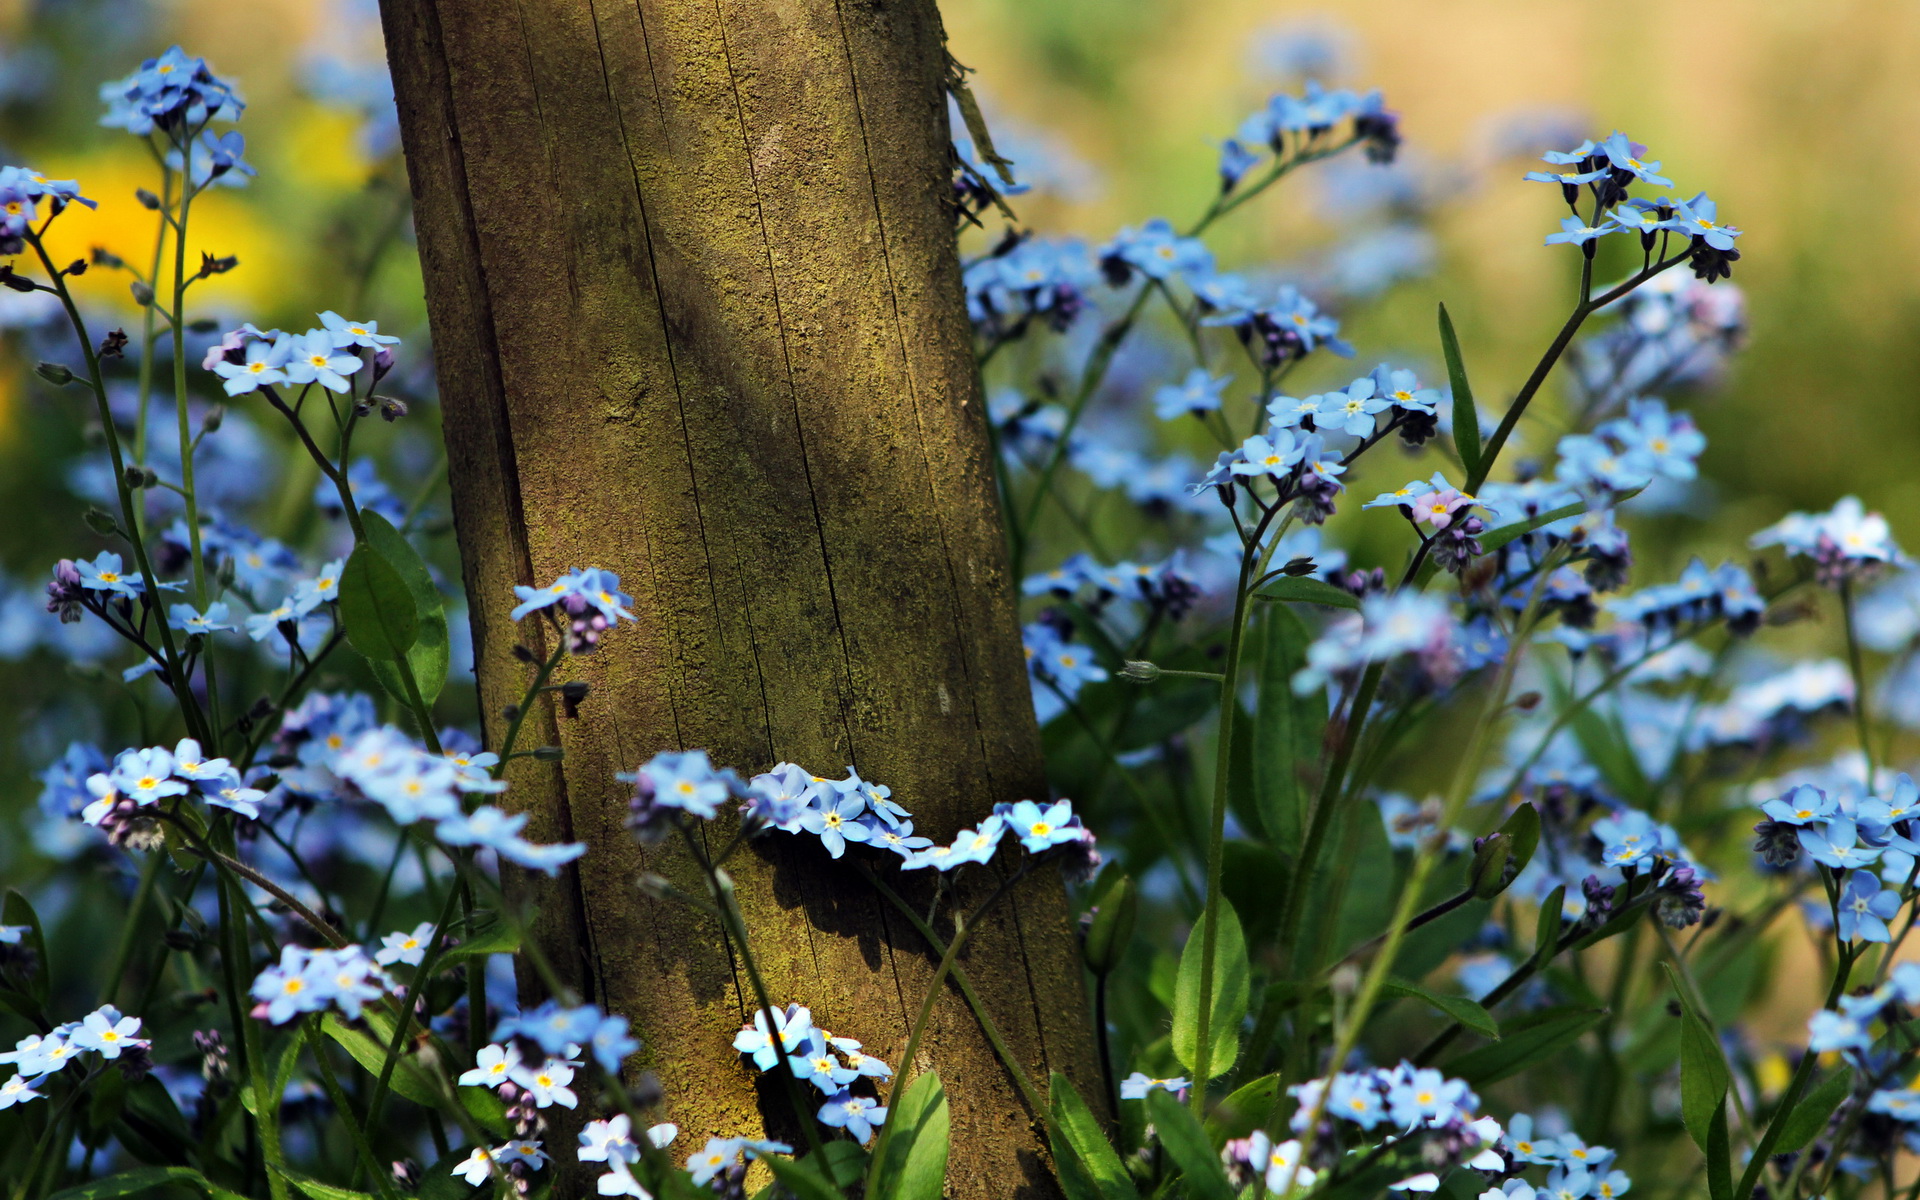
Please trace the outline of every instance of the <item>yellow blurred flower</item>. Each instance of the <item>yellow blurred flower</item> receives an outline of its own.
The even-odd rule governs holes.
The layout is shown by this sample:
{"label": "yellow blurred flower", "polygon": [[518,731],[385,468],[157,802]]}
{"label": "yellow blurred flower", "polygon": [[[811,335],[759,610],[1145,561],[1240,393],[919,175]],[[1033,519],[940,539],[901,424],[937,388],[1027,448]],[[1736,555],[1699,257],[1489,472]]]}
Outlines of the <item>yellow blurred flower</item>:
{"label": "yellow blurred flower", "polygon": [[[48,251],[58,264],[89,257],[96,246],[118,255],[144,274],[151,268],[158,216],[135,199],[136,188],[158,191],[159,173],[152,160],[127,152],[112,152],[81,158],[57,158],[33,164],[50,178],[79,180],[83,194],[99,203],[96,211],[75,204],[54,221],[47,236]],[[284,238],[268,227],[241,190],[216,187],[200,194],[193,203],[188,221],[187,274],[198,272],[201,252],[239,258],[237,270],[195,284],[189,294],[189,316],[219,308],[246,309],[265,304],[297,269],[298,256]],[[138,311],[130,293],[131,276],[125,272],[93,268],[73,282],[76,294],[96,304],[121,310],[129,319]],[[163,303],[171,298],[172,263],[162,264],[159,292]]]}

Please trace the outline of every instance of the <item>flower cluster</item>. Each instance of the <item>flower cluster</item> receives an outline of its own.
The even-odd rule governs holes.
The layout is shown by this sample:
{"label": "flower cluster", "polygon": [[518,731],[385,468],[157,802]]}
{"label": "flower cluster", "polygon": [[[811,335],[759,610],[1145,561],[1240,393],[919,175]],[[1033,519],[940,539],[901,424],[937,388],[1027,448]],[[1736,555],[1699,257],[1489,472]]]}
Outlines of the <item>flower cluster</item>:
{"label": "flower cluster", "polygon": [[864,1053],[860,1042],[837,1036],[815,1024],[809,1008],[791,1003],[781,1010],[761,1010],[734,1038],[731,1045],[761,1072],[785,1068],[797,1081],[808,1082],[827,1097],[816,1115],[828,1127],[845,1129],[862,1144],[869,1140],[873,1129],[884,1124],[889,1110],[877,1098],[878,1081],[891,1079],[893,1071],[884,1061]]}
{"label": "flower cluster", "polygon": [[1073,642],[1071,623],[1056,615],[1050,618],[1028,624],[1022,629],[1024,651],[1036,714],[1042,725],[1068,709],[1086,683],[1104,682],[1110,677],[1089,647]]}
{"label": "flower cluster", "polygon": [[516,623],[534,612],[547,612],[566,635],[568,652],[578,655],[590,654],[597,648],[602,634],[621,620],[632,621],[636,618],[627,606],[633,603],[632,597],[620,591],[620,580],[618,574],[599,568],[588,568],[566,572],[546,587],[515,586],[514,593],[519,602],[509,615]]}
{"label": "flower cluster", "polygon": [[206,758],[196,740],[186,737],[170,750],[164,747],[125,750],[117,754],[110,770],[90,774],[84,784],[92,799],[78,815],[85,823],[104,829],[117,843],[131,836],[151,815],[141,811],[173,797],[194,795],[207,804],[251,817],[258,816],[258,805],[266,793],[246,783],[237,769],[226,758]]}
{"label": "flower cluster", "polygon": [[1869,578],[1888,566],[1905,564],[1908,559],[1892,537],[1888,522],[1878,513],[1869,513],[1855,496],[1847,496],[1826,513],[1793,513],[1751,537],[1750,543],[1755,549],[1779,545],[1791,554],[1813,560],[1817,578],[1833,587],[1843,582]]}
{"label": "flower cluster", "polygon": [[189,56],[176,45],[158,57],[145,60],[137,71],[122,79],[100,85],[99,97],[108,107],[99,124],[143,136],[158,128],[177,144],[195,135],[213,120],[236,121],[245,107],[232,84],[214,75],[204,59]]}
{"label": "flower cluster", "polygon": [[86,1054],[98,1054],[102,1062],[112,1061],[128,1079],[137,1081],[151,1069],[150,1040],[140,1037],[142,1019],[124,1015],[109,1003],[78,1021],[62,1023],[43,1034],[31,1035],[18,1041],[12,1051],[0,1052],[0,1064],[12,1064],[17,1072],[0,1084],[0,1110],[44,1097],[41,1089],[49,1079]]}
{"label": "flower cluster", "polygon": [[335,949],[310,950],[290,943],[283,947],[278,962],[261,971],[252,984],[251,994],[257,1003],[250,1015],[274,1024],[284,1024],[299,1016],[334,1008],[349,1020],[358,1020],[364,1007],[394,991],[393,979],[361,946],[352,944]]}
{"label": "flower cluster", "polygon": [[96,202],[81,195],[77,181],[54,181],[31,169],[14,166],[0,166],[0,255],[11,256],[21,252],[44,203],[48,206],[48,219],[60,212],[66,204],[77,202],[90,208],[97,207]]}
{"label": "flower cluster", "polygon": [[[1703,191],[1685,202],[1664,196],[1654,200],[1629,197],[1629,189],[1636,184],[1671,188],[1672,181],[1657,174],[1661,164],[1642,161],[1647,149],[1617,130],[1602,142],[1584,141],[1572,151],[1544,154],[1545,163],[1569,170],[1527,172],[1525,179],[1558,185],[1572,213],[1561,221],[1561,231],[1547,237],[1546,244],[1577,244],[1590,260],[1599,238],[1616,233],[1636,234],[1647,255],[1658,245],[1663,260],[1672,237],[1686,238],[1684,252],[1697,277],[1710,282],[1730,275],[1731,264],[1741,256],[1734,243],[1741,230],[1718,222],[1717,205]],[[1585,217],[1579,211],[1582,188],[1592,196],[1592,212]]]}
{"label": "flower cluster", "polygon": [[1455,652],[1456,619],[1443,599],[1414,591],[1367,595],[1360,603],[1359,612],[1331,623],[1307,648],[1306,663],[1291,679],[1295,694],[1304,695],[1325,688],[1332,678],[1349,673],[1371,663],[1384,663],[1407,654],[1417,655],[1425,672],[1443,681],[1458,672],[1458,658]]}
{"label": "flower cluster", "polygon": [[[579,1144],[577,1155],[579,1161],[605,1163],[608,1169],[597,1182],[597,1194],[604,1196],[628,1196],[643,1200],[651,1195],[632,1175],[632,1166],[644,1156],[642,1146],[633,1139],[631,1118],[623,1113],[607,1119],[588,1122],[578,1135]],[[643,1136],[654,1150],[665,1150],[678,1136],[679,1128],[669,1122],[649,1126]]]}
{"label": "flower cluster", "polygon": [[[208,350],[202,366],[223,378],[225,393],[231,397],[252,393],[266,386],[285,385],[304,388],[316,384],[330,391],[344,394],[354,389],[349,377],[371,366],[369,389],[392,369],[394,358],[391,347],[401,342],[397,336],[379,334],[377,321],[354,322],[329,311],[319,314],[323,326],[296,335],[277,330],[263,331],[251,324],[230,332]],[[383,409],[389,419],[398,414]]]}

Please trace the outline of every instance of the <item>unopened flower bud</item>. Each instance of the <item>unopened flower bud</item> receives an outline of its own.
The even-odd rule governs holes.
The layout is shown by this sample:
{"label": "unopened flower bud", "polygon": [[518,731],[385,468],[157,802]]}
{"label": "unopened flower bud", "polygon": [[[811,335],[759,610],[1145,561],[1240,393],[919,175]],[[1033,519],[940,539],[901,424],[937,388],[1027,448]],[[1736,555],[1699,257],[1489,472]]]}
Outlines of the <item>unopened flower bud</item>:
{"label": "unopened flower bud", "polygon": [[1151,682],[1160,678],[1163,673],[1161,668],[1149,661],[1129,660],[1124,662],[1119,674],[1121,678],[1140,683]]}
{"label": "unopened flower bud", "polygon": [[157,195],[148,189],[143,187],[136,189],[135,195],[138,202],[147,209],[157,211],[161,206],[161,200]]}
{"label": "unopened flower bud", "polygon": [[130,292],[136,304],[143,308],[151,305],[154,299],[154,292],[151,286],[141,281],[135,281],[130,286]]}
{"label": "unopened flower bud", "polygon": [[48,361],[42,361],[35,366],[35,373],[41,378],[56,387],[62,387],[73,381],[74,373],[64,365]]}
{"label": "unopened flower bud", "polygon": [[1506,869],[1511,856],[1513,839],[1509,834],[1497,832],[1476,840],[1474,856],[1469,876],[1474,894],[1477,898],[1490,899],[1503,891],[1509,881]]}
{"label": "unopened flower bud", "polygon": [[202,421],[202,432],[208,434],[216,432],[220,429],[224,421],[227,411],[226,407],[221,404],[216,404],[209,408]]}
{"label": "unopened flower bud", "polygon": [[563,747],[548,745],[536,748],[532,751],[532,755],[537,761],[550,762],[562,761],[564,754]]}

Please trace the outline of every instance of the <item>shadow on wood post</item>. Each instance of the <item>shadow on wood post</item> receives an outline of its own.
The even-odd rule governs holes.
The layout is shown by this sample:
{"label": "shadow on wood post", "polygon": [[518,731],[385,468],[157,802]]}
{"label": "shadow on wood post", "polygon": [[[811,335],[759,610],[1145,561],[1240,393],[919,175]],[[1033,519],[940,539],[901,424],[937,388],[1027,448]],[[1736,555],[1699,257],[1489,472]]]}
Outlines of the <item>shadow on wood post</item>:
{"label": "shadow on wood post", "polygon": [[[411,181],[489,745],[531,670],[512,658],[511,589],[591,564],[619,572],[639,618],[569,667],[594,688],[577,721],[538,714],[524,743],[564,746],[564,763],[515,762],[508,804],[534,813],[528,836],[588,843],[577,871],[515,881],[540,907],[539,938],[581,994],[631,1018],[647,1046],[627,1067],[657,1071],[686,1144],[762,1130],[753,1077],[728,1046],[751,1006],[744,977],[711,920],[638,894],[635,878],[650,869],[698,889],[685,857],[636,847],[622,828],[627,792],[613,777],[662,749],[699,748],[748,774],[786,758],[833,776],[848,764],[890,787],[938,840],[1002,802],[1045,793],[951,224],[942,30],[932,0],[382,0]],[[897,1063],[935,960],[846,862],[831,862],[813,841],[774,833],[730,864],[775,1001],[807,1003],[820,1023]],[[1077,947],[1062,886],[1031,880],[973,941],[964,963],[1033,1079],[1060,1068],[1099,1097]],[[922,1051],[953,1100],[952,1196],[1052,1195],[1043,1133],[950,985]],[[767,1107],[772,1133],[792,1135],[779,1108]]]}

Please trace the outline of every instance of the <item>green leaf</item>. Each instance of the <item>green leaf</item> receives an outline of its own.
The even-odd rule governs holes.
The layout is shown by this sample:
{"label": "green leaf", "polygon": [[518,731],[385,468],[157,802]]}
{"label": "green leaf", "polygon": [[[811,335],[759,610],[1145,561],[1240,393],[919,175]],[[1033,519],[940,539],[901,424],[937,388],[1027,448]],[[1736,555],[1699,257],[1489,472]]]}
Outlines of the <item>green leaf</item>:
{"label": "green leaf", "polygon": [[[514,922],[498,918],[483,930],[443,952],[437,963],[443,969],[458,963],[497,954],[513,954],[519,951],[521,940],[519,929]],[[534,914],[530,912],[521,925],[530,924]]]}
{"label": "green leaf", "polygon": [[822,1146],[818,1155],[808,1154],[802,1161],[815,1168],[838,1188],[844,1190],[856,1186],[866,1173],[869,1156],[864,1147],[850,1140],[829,1140]]}
{"label": "green leaf", "polygon": [[184,1184],[216,1198],[232,1194],[216,1188],[196,1169],[180,1166],[139,1168],[100,1178],[53,1193],[47,1200],[103,1200],[110,1197],[139,1196],[172,1184]]}
{"label": "green leaf", "polygon": [[824,1176],[819,1167],[810,1162],[790,1159],[775,1155],[767,1155],[759,1160],[766,1164],[779,1182],[801,1200],[845,1200],[841,1192]]}
{"label": "green leaf", "polygon": [[33,969],[27,981],[27,994],[36,1005],[43,1008],[48,1002],[50,985],[49,978],[49,964],[41,921],[27,898],[17,890],[9,889],[0,912],[0,924],[28,927],[20,944],[32,953],[34,961]]}
{"label": "green leaf", "polygon": [[1521,536],[1569,517],[1576,517],[1586,513],[1588,505],[1583,501],[1568,504],[1528,519],[1497,527],[1479,535],[1477,539],[1486,552],[1490,553]]}
{"label": "green leaf", "polygon": [[1079,1193],[1097,1200],[1137,1200],[1138,1195],[1118,1154],[1108,1140],[1099,1122],[1064,1075],[1054,1071],[1050,1083],[1051,1131],[1056,1159],[1072,1165],[1061,1173],[1065,1184],[1069,1169],[1079,1174],[1069,1188],[1070,1194],[1078,1191],[1081,1184],[1092,1190]]}
{"label": "green leaf", "polygon": [[950,1109],[943,1087],[936,1073],[926,1072],[915,1077],[902,1095],[891,1103],[887,1120],[893,1131],[884,1162],[874,1161],[866,1194],[874,1200],[940,1200],[943,1193],[949,1147]]}
{"label": "green leaf", "polygon": [[1844,1066],[1828,1076],[1810,1091],[1806,1092],[1790,1114],[1777,1115],[1774,1120],[1781,1123],[1781,1130],[1772,1152],[1778,1154],[1799,1151],[1824,1131],[1833,1113],[1850,1092],[1852,1082],[1851,1071]]}
{"label": "green leaf", "polygon": [[[341,1045],[365,1069],[377,1079],[384,1065],[392,1029],[391,1017],[379,1023],[384,1027],[381,1041],[363,1030],[345,1024],[336,1014],[328,1013],[322,1020],[322,1030]],[[430,1078],[411,1060],[408,1047],[403,1046],[401,1056],[392,1073],[389,1086],[393,1092],[427,1108],[438,1109],[440,1097]],[[385,1014],[367,1013],[368,1017]]]}
{"label": "green leaf", "polygon": [[[1249,1136],[1253,1130],[1263,1125],[1272,1114],[1280,1089],[1279,1074],[1269,1074],[1255,1079],[1242,1086],[1213,1108],[1208,1117],[1208,1125],[1221,1141]],[[1269,1004],[1275,1000],[1269,996]]]}
{"label": "green leaf", "polygon": [[1566,886],[1562,884],[1556,887],[1542,904],[1537,917],[1534,958],[1535,971],[1544,970],[1557,954],[1561,928],[1563,921]]}
{"label": "green leaf", "polygon": [[1727,1114],[1727,1098],[1722,1096],[1715,1108],[1709,1123],[1709,1134],[1706,1146],[1708,1184],[1710,1200],[1732,1200],[1733,1192],[1730,1143]]}
{"label": "green leaf", "polygon": [[1438,311],[1438,327],[1452,392],[1452,420],[1454,441],[1469,480],[1480,478],[1481,443],[1478,416],[1455,330],[1445,306],[1441,304]]}
{"label": "green leaf", "polygon": [[1501,1041],[1468,1052],[1452,1059],[1443,1069],[1447,1075],[1461,1077],[1471,1086],[1480,1087],[1509,1077],[1554,1057],[1604,1018],[1605,1010],[1570,1007],[1559,1007],[1522,1015],[1501,1024]]}
{"label": "green leaf", "polygon": [[[424,703],[431,705],[442,691],[450,668],[450,642],[444,602],[423,559],[405,536],[378,512],[362,511],[362,522],[367,544],[373,548],[402,579],[413,599],[418,636],[405,655]],[[408,700],[397,667],[388,661],[370,660],[373,670],[382,685],[404,703]]]}
{"label": "green leaf", "polygon": [[1327,719],[1326,697],[1321,691],[1298,697],[1292,690],[1291,679],[1305,663],[1305,652],[1313,637],[1296,613],[1283,605],[1266,606],[1256,618],[1263,633],[1258,699],[1251,727],[1252,783],[1259,822],[1269,844],[1290,854],[1301,844],[1311,792],[1307,772],[1320,761],[1320,746]]}
{"label": "green leaf", "polygon": [[1683,1123],[1698,1146],[1706,1152],[1711,1125],[1717,1112],[1722,1112],[1731,1077],[1718,1039],[1694,1006],[1672,963],[1662,963],[1681,1005],[1681,1107]]}
{"label": "green leaf", "polygon": [[1351,593],[1318,579],[1307,576],[1284,576],[1266,585],[1254,594],[1256,599],[1279,602],[1310,603],[1355,610],[1359,609],[1359,600]]}
{"label": "green leaf", "polygon": [[1466,997],[1437,994],[1404,979],[1389,977],[1382,983],[1382,991],[1388,996],[1404,996],[1418,999],[1481,1036],[1496,1040],[1501,1036],[1497,1021],[1482,1005]]}
{"label": "green leaf", "polygon": [[312,1200],[373,1200],[372,1194],[322,1182],[281,1167],[280,1174],[297,1189]]}
{"label": "green leaf", "polygon": [[394,660],[407,652],[417,640],[419,625],[414,599],[401,575],[376,551],[365,543],[350,554],[339,584],[339,613],[349,643],[369,661]]}
{"label": "green leaf", "polygon": [[1540,836],[1541,824],[1537,809],[1530,801],[1520,805],[1500,827],[1500,831],[1509,835],[1513,839],[1509,859],[1509,869],[1515,873],[1525,869],[1537,849]]}
{"label": "green leaf", "polygon": [[[1218,920],[1209,1025],[1209,1079],[1227,1073],[1238,1055],[1241,1022],[1245,1016],[1249,994],[1250,971],[1242,928],[1230,904],[1221,903],[1215,909]],[[1188,938],[1181,954],[1172,1009],[1171,1045],[1177,1060],[1189,1070],[1197,1070],[1201,983],[1207,915],[1203,915]]]}
{"label": "green leaf", "polygon": [[1197,1118],[1168,1091],[1156,1088],[1149,1091],[1146,1098],[1147,1111],[1159,1135],[1162,1147],[1180,1170],[1185,1189],[1179,1193],[1194,1200],[1233,1200],[1235,1193],[1229,1184],[1218,1153]]}

